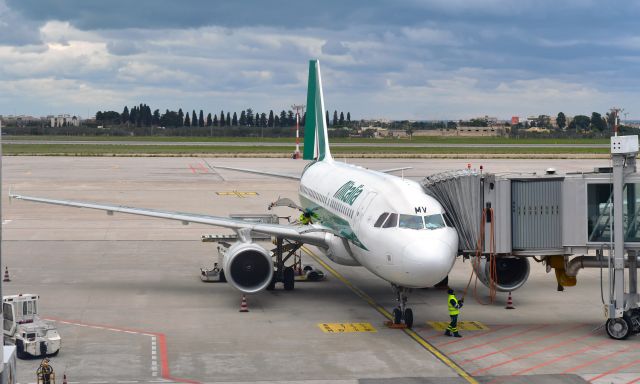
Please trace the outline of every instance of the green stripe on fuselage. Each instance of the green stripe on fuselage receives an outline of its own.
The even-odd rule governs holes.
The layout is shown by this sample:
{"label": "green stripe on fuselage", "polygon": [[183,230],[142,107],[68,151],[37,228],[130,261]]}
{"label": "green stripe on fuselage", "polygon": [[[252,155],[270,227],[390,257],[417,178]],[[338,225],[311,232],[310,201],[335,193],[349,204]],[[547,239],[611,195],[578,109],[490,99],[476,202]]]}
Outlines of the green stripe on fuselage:
{"label": "green stripe on fuselage", "polygon": [[331,229],[337,233],[342,237],[345,238],[358,247],[364,250],[368,250],[364,244],[362,244],[355,234],[348,221],[336,215],[328,210],[324,207],[301,195],[300,196],[301,204],[306,209],[312,212],[316,220],[316,222]]}

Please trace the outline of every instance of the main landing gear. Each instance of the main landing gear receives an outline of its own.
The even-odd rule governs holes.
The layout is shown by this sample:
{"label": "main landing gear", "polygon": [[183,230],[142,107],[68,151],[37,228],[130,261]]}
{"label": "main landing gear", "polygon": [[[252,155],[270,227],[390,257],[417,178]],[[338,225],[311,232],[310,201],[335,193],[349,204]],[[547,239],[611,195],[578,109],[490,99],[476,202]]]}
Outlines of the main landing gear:
{"label": "main landing gear", "polygon": [[395,325],[404,324],[407,328],[411,328],[413,324],[413,313],[411,308],[407,308],[406,306],[408,298],[408,294],[411,292],[411,288],[401,287],[392,284],[392,287],[397,297],[398,306],[393,310],[393,324]]}

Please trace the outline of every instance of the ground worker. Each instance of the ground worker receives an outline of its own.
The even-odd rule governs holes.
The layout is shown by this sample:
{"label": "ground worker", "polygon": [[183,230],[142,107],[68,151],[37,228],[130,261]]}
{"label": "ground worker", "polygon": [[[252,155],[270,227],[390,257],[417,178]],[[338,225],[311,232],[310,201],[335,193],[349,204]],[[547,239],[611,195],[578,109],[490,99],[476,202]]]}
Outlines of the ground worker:
{"label": "ground worker", "polygon": [[55,375],[52,367],[49,363],[49,358],[44,358],[36,372],[37,376],[37,380],[38,384],[55,384]]}
{"label": "ground worker", "polygon": [[453,289],[449,288],[448,291],[448,297],[447,301],[449,314],[451,319],[450,323],[445,332],[445,336],[463,337],[458,332],[457,324],[458,316],[460,312],[460,309],[463,305],[463,299],[459,300],[456,297]]}
{"label": "ground worker", "polygon": [[300,215],[299,222],[303,225],[307,225],[312,223],[311,220],[311,213],[309,212],[304,212]]}

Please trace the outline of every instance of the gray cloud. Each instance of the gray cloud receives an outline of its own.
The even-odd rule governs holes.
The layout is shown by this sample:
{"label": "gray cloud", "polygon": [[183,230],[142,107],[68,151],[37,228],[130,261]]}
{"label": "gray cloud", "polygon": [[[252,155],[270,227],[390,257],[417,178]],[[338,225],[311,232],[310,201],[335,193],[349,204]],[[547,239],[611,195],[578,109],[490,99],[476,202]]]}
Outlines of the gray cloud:
{"label": "gray cloud", "polygon": [[[536,110],[531,113],[558,113],[547,109],[574,108],[578,112],[601,111],[618,98],[615,104],[636,103],[639,95],[640,34],[634,32],[639,12],[637,3],[617,1],[606,7],[592,1],[510,0],[450,0],[385,2],[380,0],[362,2],[326,1],[320,6],[309,1],[276,0],[267,7],[259,0],[236,2],[189,0],[180,2],[138,1],[91,2],[80,0],[0,0],[0,92],[7,97],[7,106],[17,105],[26,112],[47,111],[60,105],[121,109],[123,104],[143,102],[163,108],[211,106],[213,110],[252,107],[262,110],[282,108],[304,99],[307,59],[317,57],[321,58],[327,106],[338,105],[355,116],[403,118],[457,117],[472,113],[509,116],[523,107]],[[50,87],[68,90],[81,89],[82,100],[60,92],[55,105],[45,91]],[[18,85],[40,88],[23,94]]]}

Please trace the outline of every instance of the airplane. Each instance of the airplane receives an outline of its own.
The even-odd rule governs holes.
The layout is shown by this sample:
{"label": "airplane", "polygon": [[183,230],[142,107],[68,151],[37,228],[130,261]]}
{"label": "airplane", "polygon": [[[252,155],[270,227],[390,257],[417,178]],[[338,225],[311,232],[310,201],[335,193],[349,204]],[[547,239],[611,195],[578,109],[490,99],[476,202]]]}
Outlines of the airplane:
{"label": "airplane", "polygon": [[[101,210],[111,214],[115,212],[176,220],[186,223],[200,223],[232,229],[237,233],[238,239],[223,256],[222,269],[228,282],[243,293],[256,293],[273,286],[275,280],[282,271],[282,261],[273,262],[271,254],[261,246],[252,241],[251,233],[269,235],[277,239],[315,246],[323,250],[327,257],[337,264],[363,267],[391,284],[399,304],[393,311],[393,324],[404,324],[410,328],[413,324],[413,310],[406,305],[411,289],[431,287],[446,279],[453,266],[458,252],[458,235],[440,203],[426,193],[417,182],[389,174],[402,168],[377,171],[336,161],[332,158],[328,137],[319,60],[309,60],[309,71],[303,159],[310,160],[300,176],[229,167],[216,167],[300,180],[298,191],[302,212],[312,219],[310,224],[271,224],[253,223],[238,219],[190,213],[164,211],[96,203],[52,199],[12,194],[11,198],[35,202]],[[292,268],[284,268],[282,281],[291,287],[293,276]]]}

